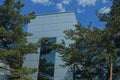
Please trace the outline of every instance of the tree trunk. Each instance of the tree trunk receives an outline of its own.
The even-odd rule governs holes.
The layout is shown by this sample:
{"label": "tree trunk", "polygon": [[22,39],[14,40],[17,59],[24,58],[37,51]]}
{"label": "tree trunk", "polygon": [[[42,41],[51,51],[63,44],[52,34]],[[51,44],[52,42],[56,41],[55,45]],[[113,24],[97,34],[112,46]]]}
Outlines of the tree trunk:
{"label": "tree trunk", "polygon": [[112,63],[112,59],[111,57],[109,62],[110,66],[110,80],[112,80],[112,67],[113,69]]}
{"label": "tree trunk", "polygon": [[76,73],[75,68],[75,64],[73,64],[73,80],[75,80],[75,73],[76,75],[75,71]]}

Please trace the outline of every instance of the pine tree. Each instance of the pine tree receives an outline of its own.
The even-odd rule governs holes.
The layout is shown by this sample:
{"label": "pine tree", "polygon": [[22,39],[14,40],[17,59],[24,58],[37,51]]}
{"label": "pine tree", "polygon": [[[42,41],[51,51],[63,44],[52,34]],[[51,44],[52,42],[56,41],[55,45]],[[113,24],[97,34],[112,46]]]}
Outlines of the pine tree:
{"label": "pine tree", "polygon": [[24,3],[23,3],[19,0],[6,0],[2,2],[4,3],[0,5],[0,59],[2,62],[3,60],[5,64],[9,65],[9,70],[7,69],[10,73],[10,75],[9,80],[31,80],[30,74],[36,71],[34,70],[36,69],[26,68],[28,67],[23,67],[23,64],[25,57],[26,54],[36,52],[36,45],[32,43],[28,43],[26,37],[31,35],[31,34],[24,31],[24,26],[28,23],[30,23],[30,20],[35,18],[34,12],[28,13],[28,15],[23,15],[21,12],[21,8],[24,7]]}
{"label": "pine tree", "polygon": [[[70,29],[65,31],[65,36],[66,34],[65,38],[71,40],[72,43],[71,43],[67,46],[65,41],[61,41],[63,42],[59,44],[53,44],[53,47],[54,45],[56,49],[61,55],[62,59],[65,63],[65,66],[70,66],[68,67],[72,68],[73,74],[73,80],[76,80],[76,78],[86,80],[86,79],[93,80],[100,75],[103,75],[98,73],[99,72],[98,69],[97,65],[99,61],[98,60],[98,52],[95,52],[98,50],[95,50],[96,48],[95,44],[93,44],[93,40],[94,41],[99,38],[100,40],[102,36],[99,36],[102,34],[102,30],[96,29],[98,28],[91,29],[83,27],[82,26],[81,24],[77,24],[76,26],[75,24],[75,30]],[[78,75],[79,77],[76,76]],[[95,33],[97,34],[94,34]]]}
{"label": "pine tree", "polygon": [[[119,67],[118,69],[119,65],[119,62],[118,64],[119,60],[120,46],[119,47],[120,43],[120,10],[119,12],[120,6],[120,1],[118,0],[113,0],[112,3],[114,4],[112,4],[110,13],[106,14],[104,14],[98,13],[98,17],[100,20],[101,21],[107,22],[106,25],[105,30],[106,34],[105,38],[106,37],[105,41],[106,43],[106,49],[109,56],[109,60],[110,72],[110,80],[112,80],[113,78],[112,78],[114,74],[114,79],[115,78],[115,76],[119,75],[115,73],[117,73],[117,71],[120,71]],[[117,64],[116,62],[117,60]],[[115,70],[116,68],[117,70]]]}
{"label": "pine tree", "polygon": [[[65,61],[65,65],[67,66],[71,66],[71,64],[73,68],[75,68],[79,66],[81,66],[81,68],[78,68],[77,73],[78,74],[80,74],[80,78],[83,79],[88,79],[92,80],[97,79],[105,80],[109,79],[112,80],[114,76],[114,79],[118,79],[120,78],[119,74],[120,68],[119,70],[120,65],[119,64],[120,60],[119,56],[120,50],[120,13],[119,8],[120,10],[120,1],[118,0],[113,0],[113,6],[112,4],[110,13],[106,14],[104,14],[98,13],[98,16],[101,21],[106,21],[107,23],[104,29],[96,28],[90,28],[88,25],[88,28],[83,27],[79,24],[78,23],[75,27],[77,28],[74,30],[67,30],[65,31],[66,37],[66,39],[69,39],[74,42],[66,47],[65,42],[64,40],[63,43],[55,45],[59,53],[61,53],[63,61]],[[74,76],[76,75],[76,69],[73,69]],[[73,76],[73,80],[75,80],[75,76],[74,78]],[[75,65],[76,67],[73,66]]]}

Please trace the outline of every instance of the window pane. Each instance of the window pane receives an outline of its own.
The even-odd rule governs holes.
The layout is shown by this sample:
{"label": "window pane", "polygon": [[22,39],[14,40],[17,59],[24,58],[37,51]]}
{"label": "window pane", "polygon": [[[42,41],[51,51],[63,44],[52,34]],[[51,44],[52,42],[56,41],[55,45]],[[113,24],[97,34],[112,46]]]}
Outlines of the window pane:
{"label": "window pane", "polygon": [[39,67],[38,76],[38,80],[53,80],[54,78],[54,70],[55,56],[55,51],[49,44],[49,42],[53,41],[51,42],[56,42],[56,37],[52,37],[48,38],[48,40],[46,41],[46,45],[43,47],[41,47],[41,49],[39,59]]}

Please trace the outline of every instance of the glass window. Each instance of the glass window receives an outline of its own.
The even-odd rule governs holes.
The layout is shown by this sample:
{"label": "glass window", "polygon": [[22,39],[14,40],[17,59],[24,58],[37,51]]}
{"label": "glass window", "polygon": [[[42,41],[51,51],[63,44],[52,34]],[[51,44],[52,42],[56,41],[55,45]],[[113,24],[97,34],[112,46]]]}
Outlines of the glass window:
{"label": "glass window", "polygon": [[52,42],[56,42],[56,37],[51,37],[47,39],[46,42],[45,46],[41,47],[39,59],[39,65],[38,76],[38,80],[53,80],[54,78],[54,70],[55,56],[55,49],[52,48],[49,43]]}

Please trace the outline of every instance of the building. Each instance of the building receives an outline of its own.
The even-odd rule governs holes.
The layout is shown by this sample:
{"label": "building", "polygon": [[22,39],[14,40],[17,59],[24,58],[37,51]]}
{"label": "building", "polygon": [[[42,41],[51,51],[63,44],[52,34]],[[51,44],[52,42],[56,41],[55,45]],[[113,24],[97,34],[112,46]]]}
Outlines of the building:
{"label": "building", "polygon": [[[28,41],[33,42],[37,42],[39,38],[45,37],[49,37],[48,38],[49,41],[53,41],[57,43],[60,43],[62,38],[63,40],[65,35],[63,32],[64,31],[68,29],[74,29],[74,25],[77,24],[76,17],[75,19],[75,14],[72,12],[61,12],[63,13],[58,13],[48,14],[38,15],[34,20],[33,19],[29,25],[28,23],[28,32],[30,32],[34,35],[30,37],[28,37]],[[41,56],[41,58],[40,59],[40,54],[42,54],[41,48],[39,51],[38,49],[38,54],[34,54],[28,55],[26,57],[26,61],[25,59],[24,66],[26,66],[32,68],[36,68],[37,70],[38,71],[34,74],[32,76],[34,80],[40,80],[39,78],[41,74],[42,77],[41,71],[40,73],[40,68],[42,64],[41,65],[40,60],[41,62],[46,64],[47,62],[49,65],[49,69],[45,75],[42,75],[49,79],[46,80],[72,80],[72,72],[70,75],[69,71],[70,70],[66,67],[59,66],[64,64],[64,63],[61,59],[60,54],[54,51],[54,50],[52,51],[48,54]],[[65,39],[67,45],[68,44],[72,41],[66,40]]]}
{"label": "building", "polygon": [[1,60],[0,61],[0,80],[7,80],[7,78],[8,78],[10,74],[9,70],[9,66],[5,64],[5,62]]}

